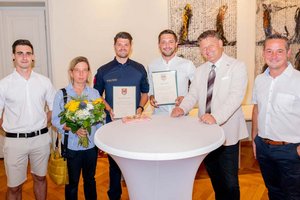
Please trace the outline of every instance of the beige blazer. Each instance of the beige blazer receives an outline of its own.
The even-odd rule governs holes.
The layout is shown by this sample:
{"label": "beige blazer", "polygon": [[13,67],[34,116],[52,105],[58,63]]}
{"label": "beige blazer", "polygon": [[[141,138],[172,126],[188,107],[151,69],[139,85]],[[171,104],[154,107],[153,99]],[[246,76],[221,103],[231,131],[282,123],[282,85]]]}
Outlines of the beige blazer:
{"label": "beige blazer", "polygon": [[[211,106],[211,113],[214,117],[219,125],[224,129],[226,139],[224,145],[234,145],[241,139],[248,137],[248,133],[243,113],[241,107],[242,102],[246,91],[248,79],[247,76],[247,70],[245,64],[223,53],[222,56],[216,64],[216,76],[214,84],[212,101]],[[192,109],[197,102],[199,107],[198,116],[205,114],[207,87],[207,82],[212,63],[206,62],[197,68],[189,92],[185,97],[180,106],[186,114]]]}

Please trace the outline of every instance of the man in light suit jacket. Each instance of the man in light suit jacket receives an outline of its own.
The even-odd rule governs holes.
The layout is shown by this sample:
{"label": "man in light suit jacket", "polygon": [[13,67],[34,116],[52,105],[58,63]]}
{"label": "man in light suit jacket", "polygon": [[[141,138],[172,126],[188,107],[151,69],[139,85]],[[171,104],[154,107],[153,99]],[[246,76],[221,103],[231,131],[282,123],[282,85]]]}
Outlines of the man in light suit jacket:
{"label": "man in light suit jacket", "polygon": [[[179,107],[174,108],[171,114],[172,117],[178,117],[188,113],[198,101],[199,109],[198,114],[200,122],[208,124],[219,124],[224,130],[226,140],[222,146],[208,154],[204,161],[207,170],[211,180],[215,193],[216,200],[231,200],[240,199],[240,195],[238,179],[238,170],[239,140],[246,138],[248,134],[241,106],[242,101],[244,97],[247,85],[247,70],[245,64],[227,55],[223,51],[223,43],[217,31],[209,30],[202,33],[198,39],[201,54],[207,61],[196,69],[195,75],[190,88],[189,92],[185,97]],[[215,76],[212,88],[212,97],[210,101],[210,108],[207,112],[207,98],[209,92],[207,92],[208,84],[209,75],[213,69]]]}

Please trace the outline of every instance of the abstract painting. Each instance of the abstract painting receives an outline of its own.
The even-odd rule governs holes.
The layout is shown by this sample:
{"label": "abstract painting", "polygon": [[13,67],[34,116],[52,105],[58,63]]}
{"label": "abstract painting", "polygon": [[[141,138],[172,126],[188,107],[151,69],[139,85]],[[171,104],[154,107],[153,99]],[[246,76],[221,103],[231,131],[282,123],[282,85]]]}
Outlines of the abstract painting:
{"label": "abstract painting", "polygon": [[286,36],[289,40],[291,44],[292,53],[290,61],[296,68],[300,69],[300,0],[257,0],[256,21],[256,53],[255,58],[256,56],[255,76],[263,71],[264,61],[262,56],[263,44],[264,39],[269,35],[276,33]]}
{"label": "abstract painting", "polygon": [[236,20],[237,4],[236,0],[169,0],[169,18],[170,28],[178,34],[179,40],[178,55],[193,61],[196,66],[198,66],[205,61],[201,57],[197,43],[197,39],[202,32],[210,29],[217,30],[222,38],[224,46],[224,51],[231,56],[236,57]]}

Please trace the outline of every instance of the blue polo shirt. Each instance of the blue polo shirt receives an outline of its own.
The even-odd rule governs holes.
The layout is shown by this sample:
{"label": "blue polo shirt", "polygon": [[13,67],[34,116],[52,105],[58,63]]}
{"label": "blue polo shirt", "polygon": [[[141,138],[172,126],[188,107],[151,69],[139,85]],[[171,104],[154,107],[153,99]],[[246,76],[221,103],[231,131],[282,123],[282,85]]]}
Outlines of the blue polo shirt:
{"label": "blue polo shirt", "polygon": [[[130,59],[128,59],[126,63],[123,64],[119,63],[115,57],[112,61],[102,66],[98,69],[94,79],[94,88],[98,90],[101,96],[102,96],[105,91],[105,99],[109,105],[113,108],[113,86],[136,86],[136,109],[139,105],[141,97],[141,93],[149,93],[149,85],[147,77],[147,73],[143,65]],[[107,115],[107,122],[111,121],[109,115]]]}

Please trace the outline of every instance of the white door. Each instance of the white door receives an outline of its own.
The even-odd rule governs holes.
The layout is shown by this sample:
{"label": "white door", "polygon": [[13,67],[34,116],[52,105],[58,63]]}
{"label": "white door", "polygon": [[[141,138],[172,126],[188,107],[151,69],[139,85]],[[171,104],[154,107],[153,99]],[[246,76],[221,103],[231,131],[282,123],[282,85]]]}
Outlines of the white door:
{"label": "white door", "polygon": [[20,39],[26,39],[30,40],[33,45],[35,57],[36,57],[34,71],[42,74],[48,77],[50,76],[48,62],[47,57],[47,47],[45,15],[45,7],[1,7],[0,5],[0,79],[7,75],[11,73],[14,69],[12,59],[12,45],[15,40]]}

